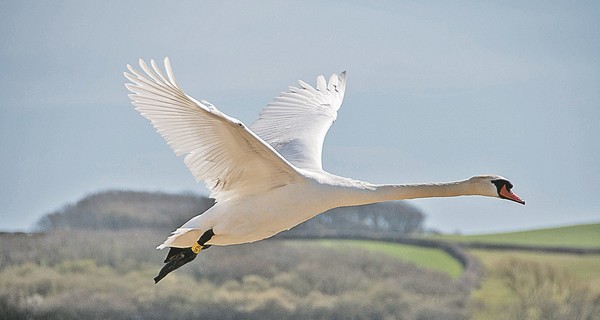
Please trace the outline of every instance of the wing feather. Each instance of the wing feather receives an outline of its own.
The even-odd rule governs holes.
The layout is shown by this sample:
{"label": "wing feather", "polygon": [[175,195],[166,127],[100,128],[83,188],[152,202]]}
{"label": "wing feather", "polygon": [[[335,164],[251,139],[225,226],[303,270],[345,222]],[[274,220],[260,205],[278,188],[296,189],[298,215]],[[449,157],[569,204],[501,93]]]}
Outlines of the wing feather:
{"label": "wing feather", "polygon": [[345,71],[339,75],[333,74],[328,83],[322,75],[317,78],[316,88],[303,81],[298,81],[299,87],[290,86],[287,92],[283,92],[263,109],[258,120],[253,123],[250,128],[259,136],[268,143],[292,164],[299,168],[315,170],[322,170],[322,148],[325,136],[329,128],[336,118],[344,96],[345,88]]}
{"label": "wing feather", "polygon": [[221,113],[215,106],[205,101],[199,102],[183,92],[176,80],[168,59],[164,60],[166,75],[153,60],[148,64],[140,59],[139,64],[143,73],[128,65],[128,72],[123,74],[130,82],[125,87],[133,93],[129,95],[133,104],[142,116],[146,117],[174,151],[177,156],[184,156],[184,163],[198,181],[204,181],[211,192],[211,196],[218,200],[240,195],[260,193],[297,180],[300,176],[295,167],[280,155],[269,145],[238,120]]}

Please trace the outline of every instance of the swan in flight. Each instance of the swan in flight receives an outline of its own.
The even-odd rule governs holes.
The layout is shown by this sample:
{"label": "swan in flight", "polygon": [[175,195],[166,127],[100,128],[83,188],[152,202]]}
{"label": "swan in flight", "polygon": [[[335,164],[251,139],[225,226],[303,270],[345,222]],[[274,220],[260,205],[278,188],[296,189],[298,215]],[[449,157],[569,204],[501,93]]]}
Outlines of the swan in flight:
{"label": "swan in flight", "polygon": [[262,110],[258,119],[249,127],[240,121],[221,112],[212,104],[204,100],[199,101],[184,93],[175,78],[168,58],[164,58],[164,71],[152,60],[149,65],[140,58],[141,72],[129,65],[124,75],[131,82],[126,84],[134,108],[148,119],[178,156],[184,156],[184,162],[197,181],[204,181],[216,205],[191,219],[172,233],[157,249],[170,248],[163,268],[155,279],[155,284],[170,272],[195,259],[200,250],[216,245],[221,246],[254,242],[276,235],[335,207],[359,205],[386,201],[418,198],[475,195],[501,198],[525,204],[512,190],[513,184],[504,178],[496,175],[482,175],[459,181],[439,183],[382,185],[359,181],[331,174],[323,170],[321,160],[323,142],[329,128],[335,120],[344,96],[347,73],[333,74],[328,81],[322,76],[317,77],[315,88],[301,80],[298,87],[292,86],[277,97]]}

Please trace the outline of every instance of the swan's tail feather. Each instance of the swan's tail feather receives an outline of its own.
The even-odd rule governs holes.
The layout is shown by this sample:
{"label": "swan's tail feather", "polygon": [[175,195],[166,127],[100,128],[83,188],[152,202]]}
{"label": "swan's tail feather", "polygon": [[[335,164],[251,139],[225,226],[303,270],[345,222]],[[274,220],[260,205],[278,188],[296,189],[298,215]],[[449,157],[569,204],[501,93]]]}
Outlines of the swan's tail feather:
{"label": "swan's tail feather", "polygon": [[196,242],[202,233],[202,231],[198,229],[190,228],[179,228],[173,232],[163,243],[159,245],[156,249],[163,249],[169,247],[181,248],[185,248],[192,247]]}

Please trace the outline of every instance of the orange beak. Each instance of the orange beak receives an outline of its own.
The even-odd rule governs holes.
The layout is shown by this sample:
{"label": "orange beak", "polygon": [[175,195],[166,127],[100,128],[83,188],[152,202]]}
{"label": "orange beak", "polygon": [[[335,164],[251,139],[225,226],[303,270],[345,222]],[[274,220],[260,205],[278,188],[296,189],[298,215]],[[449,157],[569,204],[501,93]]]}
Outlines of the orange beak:
{"label": "orange beak", "polygon": [[525,205],[525,201],[521,199],[521,198],[511,191],[507,189],[506,185],[503,185],[499,193],[501,197],[509,200],[514,201],[521,204]]}

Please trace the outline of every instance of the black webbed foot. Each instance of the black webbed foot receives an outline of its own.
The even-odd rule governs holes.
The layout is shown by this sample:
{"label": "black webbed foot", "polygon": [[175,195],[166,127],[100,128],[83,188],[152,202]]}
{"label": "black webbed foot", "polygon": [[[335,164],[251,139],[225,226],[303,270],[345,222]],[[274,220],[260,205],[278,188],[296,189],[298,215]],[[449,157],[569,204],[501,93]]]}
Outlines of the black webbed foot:
{"label": "black webbed foot", "polygon": [[201,250],[209,248],[211,246],[204,243],[208,242],[214,235],[213,229],[208,229],[199,239],[193,247],[185,248],[170,248],[169,252],[166,257],[164,261],[165,265],[160,271],[158,275],[154,278],[155,284],[165,277],[166,275],[184,265],[194,260],[198,254]]}
{"label": "black webbed foot", "polygon": [[160,271],[158,275],[154,279],[155,283],[157,283],[168,274],[173,271],[186,264],[192,261],[196,258],[197,254],[193,252],[191,248],[171,248],[168,255],[164,262],[166,263]]}

